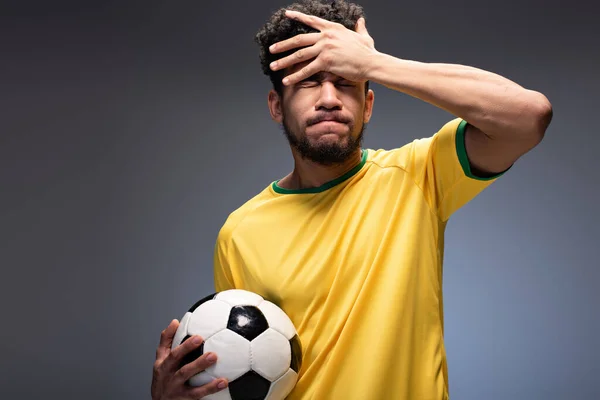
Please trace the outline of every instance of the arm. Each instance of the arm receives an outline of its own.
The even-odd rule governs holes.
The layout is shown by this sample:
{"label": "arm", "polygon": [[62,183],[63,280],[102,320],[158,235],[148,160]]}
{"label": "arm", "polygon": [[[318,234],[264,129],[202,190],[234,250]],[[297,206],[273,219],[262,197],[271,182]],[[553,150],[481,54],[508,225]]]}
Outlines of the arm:
{"label": "arm", "polygon": [[526,89],[503,77],[477,68],[453,64],[425,63],[400,59],[377,51],[374,46],[374,41],[367,31],[364,18],[359,18],[354,31],[347,29],[342,25],[294,11],[287,11],[286,16],[317,29],[318,33],[301,34],[273,45],[269,51],[277,53],[301,47],[307,47],[281,59],[271,65],[272,70],[284,69],[300,62],[312,60],[308,65],[284,78],[283,85],[291,85],[320,71],[327,71],[353,81],[362,82],[370,80],[428,102],[468,122],[465,144],[470,163],[476,172],[492,174],[505,171],[520,157],[540,142],[552,118],[552,108],[546,97],[537,92]]}
{"label": "arm", "polygon": [[521,156],[530,150],[541,141],[552,117],[552,107],[546,97],[538,92],[528,90],[509,80],[496,74],[472,67],[453,64],[424,63],[399,59],[383,53],[377,53],[370,58],[366,78],[390,88],[407,94],[427,102],[469,122],[465,135],[465,145],[471,165],[478,174],[492,174],[505,171]]}

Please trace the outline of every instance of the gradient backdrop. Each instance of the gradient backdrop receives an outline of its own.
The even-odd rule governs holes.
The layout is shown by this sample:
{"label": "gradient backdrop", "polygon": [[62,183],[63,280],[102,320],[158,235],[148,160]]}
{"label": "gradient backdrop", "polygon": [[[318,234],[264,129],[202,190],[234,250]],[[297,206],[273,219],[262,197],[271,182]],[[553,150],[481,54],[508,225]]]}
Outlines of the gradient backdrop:
{"label": "gradient backdrop", "polygon": [[[274,9],[287,4],[276,1],[149,1],[3,2],[0,27],[0,182],[1,347],[0,399],[148,399],[154,353],[161,330],[199,298],[212,291],[212,251],[217,232],[230,212],[292,168],[290,150],[278,126],[270,120],[266,104],[269,79],[261,74],[253,35]],[[364,1],[368,27],[378,50],[404,58],[430,62],[460,63],[491,70],[547,95],[554,106],[555,117],[543,143],[520,161],[504,177],[452,217],[448,227],[444,277],[446,328],[451,397],[457,400],[588,400],[600,398],[599,291],[598,155],[600,150],[597,127],[600,60],[597,6],[579,1],[377,1]],[[366,132],[366,147],[391,148],[433,133],[453,116],[409,96],[376,85],[375,115]]]}

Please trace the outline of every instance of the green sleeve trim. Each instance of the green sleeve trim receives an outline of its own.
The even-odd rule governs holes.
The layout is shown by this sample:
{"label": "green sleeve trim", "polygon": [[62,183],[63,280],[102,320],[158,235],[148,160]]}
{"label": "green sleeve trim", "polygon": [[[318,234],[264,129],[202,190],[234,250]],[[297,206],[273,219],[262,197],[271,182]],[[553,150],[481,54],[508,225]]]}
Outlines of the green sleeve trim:
{"label": "green sleeve trim", "polygon": [[294,189],[287,189],[283,188],[278,185],[279,180],[272,182],[272,188],[276,193],[283,194],[297,194],[320,193],[325,191],[345,181],[353,176],[360,171],[365,164],[367,160],[368,152],[365,148],[362,151],[362,157],[360,163],[350,170],[343,175],[331,181],[326,183],[321,186],[312,188]]}
{"label": "green sleeve trim", "polygon": [[510,167],[505,171],[487,176],[481,176],[475,175],[471,169],[470,161],[469,161],[466,149],[465,142],[465,133],[467,125],[467,121],[462,120],[459,125],[456,132],[455,139],[455,144],[458,158],[464,173],[468,177],[477,180],[483,181],[487,181],[496,179],[506,173],[510,168]]}

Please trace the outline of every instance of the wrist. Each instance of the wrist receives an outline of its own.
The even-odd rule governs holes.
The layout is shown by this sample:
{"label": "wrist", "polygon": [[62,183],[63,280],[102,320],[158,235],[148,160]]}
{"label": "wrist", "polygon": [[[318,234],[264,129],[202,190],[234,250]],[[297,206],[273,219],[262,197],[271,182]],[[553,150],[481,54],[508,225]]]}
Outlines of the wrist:
{"label": "wrist", "polygon": [[409,90],[420,83],[423,78],[423,74],[427,69],[427,64],[420,62],[395,57],[388,54],[379,52],[369,59],[369,66],[367,74],[367,80],[377,83],[394,90],[401,91]]}
{"label": "wrist", "polygon": [[379,83],[378,79],[380,75],[381,65],[386,58],[386,54],[378,51],[374,49],[374,52],[366,57],[366,63],[364,75],[365,77],[365,81],[369,81]]}

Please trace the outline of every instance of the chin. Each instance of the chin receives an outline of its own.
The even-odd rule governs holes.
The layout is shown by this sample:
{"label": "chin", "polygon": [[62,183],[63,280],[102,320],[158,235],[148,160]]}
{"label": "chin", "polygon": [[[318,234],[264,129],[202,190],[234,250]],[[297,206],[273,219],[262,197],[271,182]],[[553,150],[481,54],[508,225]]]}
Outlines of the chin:
{"label": "chin", "polygon": [[324,134],[319,137],[314,139],[315,140],[310,140],[311,145],[313,148],[332,149],[343,149],[348,147],[348,142],[347,138],[338,136],[337,134]]}
{"label": "chin", "polygon": [[346,134],[342,134],[338,132],[322,132],[324,133],[320,133],[317,135],[311,135],[314,139],[315,140],[326,140],[330,141],[333,140],[338,141],[347,140],[348,135]]}
{"label": "chin", "polygon": [[311,141],[318,142],[322,141],[333,142],[348,142],[350,134],[348,131],[342,132],[338,130],[332,130],[330,131],[325,131],[306,133],[306,137]]}

